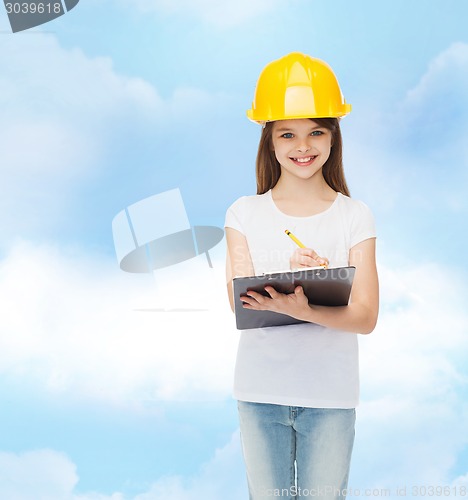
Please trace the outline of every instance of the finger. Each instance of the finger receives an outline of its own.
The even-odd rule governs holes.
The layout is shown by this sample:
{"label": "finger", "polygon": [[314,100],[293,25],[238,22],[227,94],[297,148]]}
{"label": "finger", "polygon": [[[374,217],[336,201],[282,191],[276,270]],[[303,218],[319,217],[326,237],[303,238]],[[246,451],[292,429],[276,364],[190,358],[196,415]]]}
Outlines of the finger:
{"label": "finger", "polygon": [[329,263],[329,261],[327,258],[321,257],[314,251],[311,252],[313,252],[313,256],[304,256],[302,261],[300,262],[305,266],[311,266],[320,265],[328,267]]}
{"label": "finger", "polygon": [[244,303],[249,304],[255,300],[251,298],[244,295],[240,297],[241,302]]}
{"label": "finger", "polygon": [[303,267],[311,267],[321,265],[320,261],[316,259],[320,259],[319,258],[315,259],[311,257],[305,256],[303,257],[302,257],[300,261],[300,265]]}
{"label": "finger", "polygon": [[259,303],[253,298],[248,297],[246,296],[242,296],[241,299],[242,304],[243,308],[250,309],[258,309],[261,307]]}
{"label": "finger", "polygon": [[258,304],[257,302],[257,306],[252,305],[246,302],[243,302],[242,304],[243,308],[247,309],[251,309],[254,310],[258,309]]}
{"label": "finger", "polygon": [[316,260],[320,257],[315,250],[314,250],[310,248],[302,248],[304,249],[299,249],[300,251],[300,255],[303,256],[309,257],[315,260]]}
{"label": "finger", "polygon": [[269,294],[272,299],[276,299],[280,297],[281,294],[275,290],[272,286],[266,286],[265,289],[265,291]]}
{"label": "finger", "polygon": [[251,300],[258,304],[263,304],[268,300],[272,300],[268,297],[265,297],[263,294],[253,291],[250,290],[246,292],[247,296],[251,297]]}

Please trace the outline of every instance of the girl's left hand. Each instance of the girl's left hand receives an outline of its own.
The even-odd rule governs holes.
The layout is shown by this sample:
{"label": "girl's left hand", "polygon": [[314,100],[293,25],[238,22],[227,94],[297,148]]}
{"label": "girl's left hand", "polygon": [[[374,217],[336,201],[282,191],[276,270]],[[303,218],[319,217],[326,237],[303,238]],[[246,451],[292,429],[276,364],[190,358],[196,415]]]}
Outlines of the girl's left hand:
{"label": "girl's left hand", "polygon": [[244,302],[244,308],[254,310],[267,310],[288,315],[297,319],[302,319],[309,309],[308,299],[305,295],[302,286],[295,287],[294,293],[286,294],[278,292],[271,286],[266,286],[265,290],[271,297],[267,297],[257,292],[252,291],[248,291],[246,296],[242,296],[241,300]]}

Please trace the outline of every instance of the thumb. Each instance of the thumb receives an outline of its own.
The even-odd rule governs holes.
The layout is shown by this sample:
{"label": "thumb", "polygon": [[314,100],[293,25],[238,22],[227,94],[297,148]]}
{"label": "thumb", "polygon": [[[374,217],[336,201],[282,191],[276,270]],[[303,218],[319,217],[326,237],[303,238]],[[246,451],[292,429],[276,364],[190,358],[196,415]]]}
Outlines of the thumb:
{"label": "thumb", "polygon": [[304,294],[302,286],[297,286],[294,291],[295,295],[298,296],[303,296]]}

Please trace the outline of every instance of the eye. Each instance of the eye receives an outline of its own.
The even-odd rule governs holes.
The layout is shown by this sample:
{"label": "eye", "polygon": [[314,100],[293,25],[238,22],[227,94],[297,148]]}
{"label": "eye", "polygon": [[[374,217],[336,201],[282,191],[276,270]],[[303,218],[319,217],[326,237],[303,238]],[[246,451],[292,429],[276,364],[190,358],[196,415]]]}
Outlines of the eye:
{"label": "eye", "polygon": [[319,130],[315,130],[311,132],[311,135],[314,136],[320,136],[324,134],[324,132]]}
{"label": "eye", "polygon": [[293,134],[291,133],[285,133],[281,135],[282,138],[289,139],[293,137]]}

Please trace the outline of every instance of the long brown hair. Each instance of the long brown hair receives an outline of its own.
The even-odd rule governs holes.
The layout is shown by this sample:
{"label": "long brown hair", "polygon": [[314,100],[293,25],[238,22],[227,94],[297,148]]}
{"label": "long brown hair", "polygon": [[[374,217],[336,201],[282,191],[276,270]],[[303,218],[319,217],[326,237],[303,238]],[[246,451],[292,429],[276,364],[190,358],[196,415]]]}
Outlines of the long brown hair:
{"label": "long brown hair", "polygon": [[[321,169],[325,180],[332,189],[345,195],[350,196],[349,190],[346,182],[343,168],[342,149],[342,138],[338,118],[315,118],[312,120],[319,125],[331,131],[332,137],[332,146],[329,157]],[[280,165],[276,158],[273,148],[272,131],[274,122],[267,122],[262,131],[258,149],[256,164],[257,194],[263,194],[275,186],[280,177],[281,171]]]}

